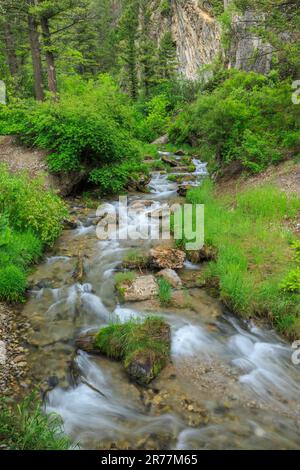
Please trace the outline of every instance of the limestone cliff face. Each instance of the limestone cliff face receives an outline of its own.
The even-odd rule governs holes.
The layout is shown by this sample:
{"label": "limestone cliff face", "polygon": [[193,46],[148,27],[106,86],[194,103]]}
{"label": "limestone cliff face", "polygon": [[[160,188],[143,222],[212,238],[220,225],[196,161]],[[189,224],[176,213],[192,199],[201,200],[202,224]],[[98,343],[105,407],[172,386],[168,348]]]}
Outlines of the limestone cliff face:
{"label": "limestone cliff face", "polygon": [[151,21],[151,34],[159,41],[166,31],[171,31],[177,50],[177,58],[179,66],[179,70],[186,78],[193,79],[197,78],[199,69],[205,65],[210,64],[222,53],[221,42],[221,30],[219,25],[215,19],[207,12],[199,6],[200,2],[197,0],[171,0],[168,14],[163,13],[161,1],[154,0],[151,6],[152,10]]}
{"label": "limestone cliff face", "polygon": [[[259,19],[254,12],[248,11],[243,16],[233,15],[231,29],[231,46],[225,58],[221,43],[221,27],[216,18],[213,17],[208,1],[196,0],[170,0],[167,14],[163,8],[163,4],[167,4],[165,0],[149,0],[149,5],[151,9],[151,35],[159,42],[166,31],[171,31],[176,47],[179,70],[188,80],[197,78],[199,70],[205,65],[209,64],[222,55],[229,68],[236,68],[249,71],[251,70],[265,74],[269,72],[271,67],[272,53],[271,47],[251,32],[252,28]],[[224,8],[227,8],[231,0],[224,0]]]}

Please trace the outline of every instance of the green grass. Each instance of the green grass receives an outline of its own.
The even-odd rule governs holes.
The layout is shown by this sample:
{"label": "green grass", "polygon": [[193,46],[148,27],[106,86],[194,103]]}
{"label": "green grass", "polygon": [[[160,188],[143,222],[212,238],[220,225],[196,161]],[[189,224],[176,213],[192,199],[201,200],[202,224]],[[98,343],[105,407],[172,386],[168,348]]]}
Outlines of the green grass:
{"label": "green grass", "polygon": [[289,274],[294,272],[297,267],[297,253],[294,236],[286,228],[284,224],[287,218],[293,218],[300,210],[300,199],[294,196],[289,196],[274,187],[268,185],[243,191],[235,197],[215,197],[213,185],[210,181],[206,181],[203,185],[190,191],[187,196],[188,203],[205,203],[205,243],[217,249],[218,255],[216,260],[209,263],[203,275],[208,283],[217,281],[219,285],[220,295],[224,303],[237,314],[247,317],[259,316],[270,319],[277,329],[291,338],[299,337],[300,331],[300,295],[282,288],[282,284]]}
{"label": "green grass", "polygon": [[121,360],[127,370],[131,368],[132,364],[142,358],[147,358],[151,364],[150,376],[151,380],[158,375],[167,362],[170,352],[170,341],[166,339],[163,335],[166,325],[164,321],[158,317],[149,317],[143,322],[133,319],[123,324],[117,323],[112,324],[100,330],[96,337],[95,346],[103,353],[109,357],[117,360]]}
{"label": "green grass", "polygon": [[0,399],[0,442],[9,450],[68,450],[71,446],[71,442],[63,433],[62,421],[58,415],[45,415],[42,410],[40,402],[35,394],[30,394],[20,405],[11,405],[4,399]]}
{"label": "green grass", "polygon": [[170,284],[166,279],[162,278],[160,279],[158,279],[159,293],[158,295],[159,297],[160,302],[162,306],[166,306],[170,304],[172,292],[172,288]]}

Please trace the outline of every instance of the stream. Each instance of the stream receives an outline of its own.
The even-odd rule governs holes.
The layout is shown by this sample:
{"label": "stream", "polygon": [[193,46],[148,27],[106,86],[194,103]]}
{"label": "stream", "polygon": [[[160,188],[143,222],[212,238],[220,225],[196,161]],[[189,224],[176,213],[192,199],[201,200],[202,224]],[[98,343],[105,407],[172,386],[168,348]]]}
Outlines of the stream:
{"label": "stream", "polygon": [[[55,412],[62,417],[66,434],[83,449],[145,449],[149,450],[238,449],[300,449],[300,366],[293,365],[291,346],[268,328],[236,318],[204,290],[194,286],[201,267],[187,262],[179,274],[185,284],[190,301],[183,307],[161,307],[158,301],[145,301],[120,305],[115,291],[114,274],[120,267],[126,253],[134,248],[142,248],[145,253],[154,245],[163,243],[140,240],[99,240],[96,235],[96,210],[87,209],[79,205],[72,208],[73,215],[79,220],[79,226],[72,230],[65,230],[51,253],[31,276],[32,291],[22,313],[31,326],[29,333],[29,354],[30,376],[33,383],[40,383],[45,393],[45,408],[48,413]],[[172,361],[146,389],[130,382],[121,364],[101,356],[91,356],[81,351],[76,352],[74,342],[81,332],[102,327],[114,320],[125,321],[133,317],[143,318],[150,314],[160,315],[172,326]],[[177,184],[168,180],[168,175],[162,172],[154,172],[149,186],[150,193],[130,195],[130,202],[153,200],[155,210],[165,203],[178,201]],[[84,260],[84,282],[76,282],[73,276],[79,252]],[[205,164],[195,160],[196,171],[194,175],[198,184],[206,173]],[[149,224],[147,213],[150,209],[145,208],[145,212],[130,223]],[[107,208],[116,206],[117,201],[107,201]]]}

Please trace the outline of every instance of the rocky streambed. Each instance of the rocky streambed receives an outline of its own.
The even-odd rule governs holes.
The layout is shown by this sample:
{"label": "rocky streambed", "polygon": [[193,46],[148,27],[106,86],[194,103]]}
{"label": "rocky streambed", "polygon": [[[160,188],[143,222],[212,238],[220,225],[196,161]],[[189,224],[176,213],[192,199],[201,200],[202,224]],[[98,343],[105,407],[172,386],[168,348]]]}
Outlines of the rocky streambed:
{"label": "rocky streambed", "polygon": [[[176,251],[172,240],[131,239],[101,240],[97,237],[97,225],[104,214],[108,219],[117,207],[117,201],[108,201],[100,212],[73,204],[72,211],[76,222],[65,231],[48,257],[31,276],[31,295],[22,312],[22,321],[30,325],[27,334],[27,359],[31,384],[40,384],[44,393],[46,412],[57,412],[62,416],[66,433],[83,448],[92,449],[293,449],[300,447],[300,406],[299,402],[300,370],[291,361],[292,349],[272,331],[238,319],[225,310],[218,300],[199,287],[198,279],[201,267],[188,261]],[[170,327],[171,335],[170,360],[157,377],[144,387],[136,383],[120,362],[114,361],[102,355],[89,354],[75,347],[77,338],[90,331],[96,331],[114,322],[123,323],[135,317],[143,321],[150,315],[160,316]],[[176,179],[164,172],[153,172],[148,194],[136,193],[130,196],[128,203],[140,211],[130,213],[129,222],[137,231],[146,230],[152,222],[149,214],[160,211],[164,204],[178,202],[178,188],[181,195],[188,185],[198,184],[206,174],[205,165],[195,158],[187,170],[182,161],[185,155],[163,155]],[[161,276],[168,279],[171,289],[170,298],[166,304],[161,303],[157,281]],[[122,281],[117,290],[115,275],[134,270],[135,277]]]}

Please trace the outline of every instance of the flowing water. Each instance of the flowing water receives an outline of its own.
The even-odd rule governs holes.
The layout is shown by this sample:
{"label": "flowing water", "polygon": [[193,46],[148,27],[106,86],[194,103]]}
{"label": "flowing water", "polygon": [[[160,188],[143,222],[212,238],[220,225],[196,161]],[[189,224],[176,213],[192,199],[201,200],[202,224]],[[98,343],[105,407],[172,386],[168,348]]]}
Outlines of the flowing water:
{"label": "flowing water", "polygon": [[[32,276],[32,292],[23,312],[31,325],[29,344],[32,382],[42,382],[45,392],[45,405],[47,412],[57,412],[62,416],[66,433],[84,449],[275,449],[295,449],[300,447],[300,368],[291,362],[292,348],[271,330],[235,318],[215,299],[192,283],[199,273],[199,267],[187,262],[180,275],[188,284],[189,305],[182,308],[162,308],[157,301],[119,305],[115,294],[114,274],[120,267],[125,254],[134,247],[142,248],[146,253],[154,243],[150,241],[132,240],[100,241],[96,235],[96,212],[74,206],[73,211],[79,219],[79,226],[74,230],[65,231],[53,250],[53,256],[47,258]],[[74,340],[82,331],[99,328],[118,318],[122,322],[132,317],[146,317],[150,312],[163,316],[172,327],[172,362],[148,388],[141,388],[130,382],[121,364],[99,356],[90,356],[74,349]],[[132,204],[144,199],[153,200],[153,206],[146,208],[137,216],[131,215],[130,223],[143,227],[149,223],[148,213],[177,198],[177,185],[169,181],[166,174],[155,172],[149,185],[151,194],[131,196]],[[85,270],[84,283],[75,283],[73,275],[79,255],[83,257]],[[195,160],[197,183],[206,173],[205,165]],[[116,202],[112,201],[105,206],[106,213],[116,207]]]}

